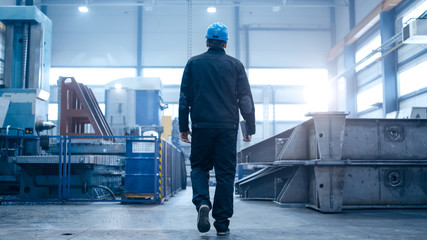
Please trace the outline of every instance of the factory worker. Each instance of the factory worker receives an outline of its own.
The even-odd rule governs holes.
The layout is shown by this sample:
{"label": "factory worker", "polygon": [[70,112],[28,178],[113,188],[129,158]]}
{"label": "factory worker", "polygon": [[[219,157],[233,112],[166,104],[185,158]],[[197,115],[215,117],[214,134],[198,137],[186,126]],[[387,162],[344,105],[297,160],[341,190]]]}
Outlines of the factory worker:
{"label": "factory worker", "polygon": [[[212,208],[212,216],[215,220],[214,225],[218,236],[224,236],[230,233],[229,226],[233,211],[234,182],[236,170],[236,146],[239,121],[239,110],[246,123],[243,140],[247,142],[251,141],[251,135],[255,134],[255,123],[254,104],[247,76],[243,64],[238,60],[226,54],[224,49],[226,48],[228,39],[228,30],[222,23],[214,23],[208,27],[206,37],[207,52],[193,57],[187,63],[183,75],[180,91],[179,110],[179,117],[180,139],[184,142],[189,143],[191,134],[191,177],[193,193],[192,201],[198,213],[197,222],[198,229],[201,233],[210,231],[209,213]],[[215,168],[216,187],[212,205],[209,194],[209,171]],[[191,118],[191,132],[189,126],[189,114]]]}

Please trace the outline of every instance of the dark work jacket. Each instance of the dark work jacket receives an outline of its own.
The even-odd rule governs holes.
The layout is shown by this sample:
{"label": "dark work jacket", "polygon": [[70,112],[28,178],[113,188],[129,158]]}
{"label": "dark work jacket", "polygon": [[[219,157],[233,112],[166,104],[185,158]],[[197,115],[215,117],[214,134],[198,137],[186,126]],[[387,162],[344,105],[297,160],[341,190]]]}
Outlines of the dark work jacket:
{"label": "dark work jacket", "polygon": [[180,132],[185,132],[189,131],[189,113],[191,117],[192,128],[218,128],[237,129],[239,124],[239,109],[242,116],[246,122],[248,135],[255,135],[255,121],[254,104],[247,76],[242,63],[238,60],[226,54],[223,48],[215,48],[211,47],[207,52],[193,57],[188,62],[184,71],[180,90],[179,111],[179,122]]}

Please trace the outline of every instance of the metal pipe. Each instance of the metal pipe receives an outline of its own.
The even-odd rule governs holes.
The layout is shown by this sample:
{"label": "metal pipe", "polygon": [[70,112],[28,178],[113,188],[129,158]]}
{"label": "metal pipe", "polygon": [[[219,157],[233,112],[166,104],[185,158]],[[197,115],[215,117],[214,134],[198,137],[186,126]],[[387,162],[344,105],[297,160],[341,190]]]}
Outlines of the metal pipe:
{"label": "metal pipe", "polygon": [[28,53],[29,39],[29,24],[24,22],[23,27],[22,47],[22,51],[21,74],[22,88],[24,89],[26,88],[27,68]]}

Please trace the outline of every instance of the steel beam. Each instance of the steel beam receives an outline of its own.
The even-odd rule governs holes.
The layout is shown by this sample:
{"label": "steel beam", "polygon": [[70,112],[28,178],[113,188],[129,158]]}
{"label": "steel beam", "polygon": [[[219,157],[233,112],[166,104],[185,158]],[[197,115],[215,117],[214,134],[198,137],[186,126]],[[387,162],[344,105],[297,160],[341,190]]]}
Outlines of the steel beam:
{"label": "steel beam", "polygon": [[366,208],[382,208],[397,207],[414,208],[427,207],[427,119],[345,119],[346,113],[340,112],[310,114],[313,118],[289,130],[242,150],[239,154],[239,163],[254,164],[268,164],[271,165],[251,175],[236,182],[236,193],[243,199],[270,199],[284,206],[299,206],[303,205],[324,212],[338,212],[343,209]]}
{"label": "steel beam", "polygon": [[[397,51],[391,51],[394,45],[390,45],[385,47],[382,51],[383,58],[381,64],[382,64],[383,84],[383,117],[385,117],[388,113],[393,112],[398,110],[397,70]],[[382,45],[395,35],[395,16],[394,11],[389,11],[387,12],[382,12],[380,15],[381,35],[381,39]]]}

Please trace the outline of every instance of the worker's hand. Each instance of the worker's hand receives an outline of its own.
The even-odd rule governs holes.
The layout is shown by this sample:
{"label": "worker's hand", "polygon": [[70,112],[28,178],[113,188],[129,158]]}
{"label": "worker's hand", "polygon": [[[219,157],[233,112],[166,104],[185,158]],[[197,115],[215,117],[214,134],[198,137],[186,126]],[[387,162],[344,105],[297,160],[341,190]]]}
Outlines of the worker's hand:
{"label": "worker's hand", "polygon": [[191,136],[191,131],[186,131],[188,132],[180,132],[180,140],[186,143],[191,143],[191,142],[188,137],[190,134]]}
{"label": "worker's hand", "polygon": [[251,140],[251,135],[247,135],[245,134],[243,138],[243,141],[248,142],[252,141]]}

